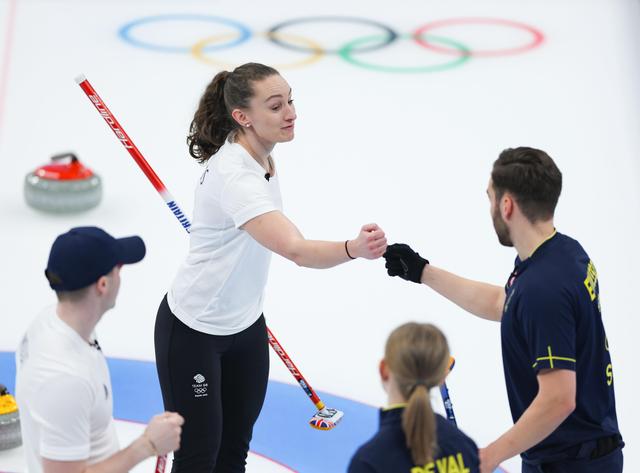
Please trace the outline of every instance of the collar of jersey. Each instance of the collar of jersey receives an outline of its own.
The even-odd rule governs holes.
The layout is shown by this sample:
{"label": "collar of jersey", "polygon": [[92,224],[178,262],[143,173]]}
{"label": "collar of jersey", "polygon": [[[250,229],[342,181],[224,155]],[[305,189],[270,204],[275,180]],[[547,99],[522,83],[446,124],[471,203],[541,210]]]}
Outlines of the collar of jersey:
{"label": "collar of jersey", "polygon": [[380,425],[381,427],[385,425],[396,424],[401,421],[402,415],[407,404],[397,404],[380,409],[379,418]]}
{"label": "collar of jersey", "polygon": [[[262,176],[266,172],[264,168],[256,161],[248,150],[243,147],[240,143],[233,141],[229,141],[230,146],[231,145],[235,152],[240,153],[243,157],[244,161],[248,164],[249,167],[257,172]],[[270,177],[275,177],[275,164],[273,159],[269,156],[269,161],[272,168],[274,174]]]}
{"label": "collar of jersey", "polygon": [[[58,316],[57,311],[57,307],[54,305],[52,321],[57,330],[67,335],[73,342],[75,344],[79,346],[90,346],[89,342],[88,342],[74,329]],[[92,332],[91,337],[95,342],[95,332]]]}
{"label": "collar of jersey", "polygon": [[529,257],[530,258],[546,243],[556,236],[557,235],[557,231],[554,227],[554,230],[551,235],[541,242],[532,252]]}
{"label": "collar of jersey", "polygon": [[381,410],[384,412],[392,410],[405,408],[407,405],[407,403],[396,403],[398,404],[393,404],[383,408]]}
{"label": "collar of jersey", "polygon": [[526,269],[532,260],[534,255],[538,256],[543,253],[544,253],[544,249],[549,245],[546,244],[553,240],[558,233],[555,227],[553,233],[539,244],[533,251],[528,258],[523,261],[519,257],[516,257],[516,263],[515,265],[517,273],[520,274]]}

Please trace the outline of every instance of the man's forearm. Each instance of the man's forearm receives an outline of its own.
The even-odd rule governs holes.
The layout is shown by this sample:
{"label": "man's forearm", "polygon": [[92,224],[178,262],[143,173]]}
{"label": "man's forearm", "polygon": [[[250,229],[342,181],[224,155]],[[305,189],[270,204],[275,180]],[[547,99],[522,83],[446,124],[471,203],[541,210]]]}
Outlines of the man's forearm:
{"label": "man's forearm", "polygon": [[88,465],[86,461],[68,461],[52,460],[42,457],[43,473],[127,473],[136,465],[150,456],[154,455],[153,447],[145,437],[141,436],[124,449],[117,452],[108,458],[97,463]]}
{"label": "man's forearm", "polygon": [[570,415],[574,408],[574,404],[565,400],[552,398],[542,398],[538,395],[513,427],[492,443],[485,449],[488,456],[494,460],[496,464],[521,453],[527,450],[541,442],[557,429],[560,424]]}
{"label": "man's forearm", "polygon": [[465,310],[479,317],[490,320],[501,321],[505,295],[503,288],[498,286],[463,278],[442,269],[427,264],[423,270],[421,282],[429,287]]}
{"label": "man's forearm", "polygon": [[84,473],[112,473],[127,472],[139,463],[153,455],[153,451],[151,446],[148,441],[142,436],[137,439],[128,446],[103,461],[89,466]]}

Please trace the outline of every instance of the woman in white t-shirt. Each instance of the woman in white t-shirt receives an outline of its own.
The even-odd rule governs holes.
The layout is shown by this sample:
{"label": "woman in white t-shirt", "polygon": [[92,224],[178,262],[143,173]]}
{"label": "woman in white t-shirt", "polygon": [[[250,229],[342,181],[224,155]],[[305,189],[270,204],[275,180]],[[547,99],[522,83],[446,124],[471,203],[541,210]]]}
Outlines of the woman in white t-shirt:
{"label": "woman in white t-shirt", "polygon": [[307,240],[283,213],[278,178],[271,153],[276,144],[293,140],[296,115],[289,85],[274,68],[249,62],[231,72],[219,72],[207,87],[191,124],[188,140],[190,155],[207,166],[196,188],[189,252],[158,312],[155,331],[156,358],[165,407],[185,417],[180,450],[174,456],[173,472],[243,472],[253,427],[263,404],[268,379],[269,359],[266,327],[262,309],[271,253],[275,252],[301,266],[316,268],[329,268],[358,257],[374,259],[383,255],[387,245],[384,233],[376,224],[364,225],[355,239],[338,242]]}

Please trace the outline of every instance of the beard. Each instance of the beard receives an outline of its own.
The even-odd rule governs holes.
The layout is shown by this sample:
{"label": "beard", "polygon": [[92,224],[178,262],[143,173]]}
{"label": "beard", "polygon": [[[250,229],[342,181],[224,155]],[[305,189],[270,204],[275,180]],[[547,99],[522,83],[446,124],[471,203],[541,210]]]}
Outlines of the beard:
{"label": "beard", "polygon": [[499,208],[498,210],[497,205],[492,215],[492,219],[494,228],[499,241],[501,245],[509,247],[513,247],[514,246],[511,238],[509,229],[499,213]]}

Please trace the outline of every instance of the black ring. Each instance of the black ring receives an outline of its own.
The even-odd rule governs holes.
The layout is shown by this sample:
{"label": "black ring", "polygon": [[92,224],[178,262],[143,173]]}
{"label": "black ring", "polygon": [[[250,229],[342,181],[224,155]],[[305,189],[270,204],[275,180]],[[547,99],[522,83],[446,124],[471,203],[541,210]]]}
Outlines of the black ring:
{"label": "black ring", "polygon": [[[300,23],[315,22],[348,22],[372,25],[385,31],[387,36],[383,42],[369,46],[358,48],[354,48],[354,52],[362,52],[380,49],[394,42],[400,36],[393,29],[381,23],[367,19],[354,17],[334,16],[315,16],[313,17],[306,17],[288,20],[277,24],[267,31],[267,36],[270,41],[283,47],[303,52],[317,52],[310,48],[289,43],[283,41],[277,37],[277,33],[282,29],[289,26]],[[325,50],[326,53],[334,54],[338,54],[340,48],[333,50]]]}

